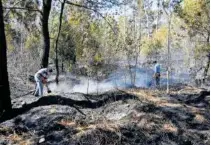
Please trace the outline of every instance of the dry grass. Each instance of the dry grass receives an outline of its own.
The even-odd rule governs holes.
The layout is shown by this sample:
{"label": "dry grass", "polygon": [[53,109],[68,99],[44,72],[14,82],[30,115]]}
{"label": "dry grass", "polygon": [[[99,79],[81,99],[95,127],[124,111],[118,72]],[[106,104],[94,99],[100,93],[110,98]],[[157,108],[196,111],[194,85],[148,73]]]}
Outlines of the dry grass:
{"label": "dry grass", "polygon": [[178,129],[179,128],[175,127],[172,123],[166,123],[164,124],[163,125],[162,131],[163,130],[165,132],[172,132],[177,133]]}
{"label": "dry grass", "polygon": [[0,130],[1,134],[3,131],[5,133],[12,132],[12,129],[8,127],[6,127],[0,126]]}
{"label": "dry grass", "polygon": [[[134,139],[136,135],[140,136],[143,132],[146,136],[153,137],[152,133],[153,134],[163,134],[167,133],[167,135],[173,133],[177,134],[179,129],[183,129],[186,133],[186,128],[187,122],[182,118],[192,118],[191,123],[196,123],[207,124],[208,119],[203,114],[206,109],[202,108],[197,108],[193,106],[190,106],[177,100],[167,96],[161,96],[166,93],[158,90],[154,91],[150,90],[134,89],[130,89],[125,92],[136,96],[140,99],[141,103],[140,104],[136,104],[129,109],[126,116],[118,120],[113,121],[108,119],[109,117],[106,116],[107,111],[104,111],[102,115],[98,112],[99,113],[88,114],[87,118],[77,121],[70,117],[68,117],[57,122],[57,124],[64,126],[69,130],[73,130],[73,135],[71,135],[71,140],[74,140],[80,142],[80,144],[117,144],[121,144],[121,138]],[[5,138],[15,144],[26,145],[34,144],[29,138],[29,135],[25,134],[20,135],[12,132],[7,128],[0,128],[0,131],[7,132],[12,135]],[[49,111],[49,113],[57,113],[56,108],[52,107]],[[128,103],[134,103],[134,101],[129,102],[125,102]],[[193,115],[196,115],[193,121]],[[6,136],[0,136],[0,139],[4,137]],[[190,87],[188,91],[192,91]],[[120,111],[124,111],[121,107]],[[189,113],[193,114],[189,117]],[[174,93],[180,93],[175,91]],[[133,131],[129,130],[133,128]],[[147,140],[145,137],[143,140]],[[183,124],[180,126],[178,125]]]}
{"label": "dry grass", "polygon": [[159,92],[158,90],[154,91],[150,90],[136,90],[134,91],[128,91],[127,93],[134,95],[136,95],[139,99],[139,100],[148,102],[152,103],[157,106],[162,107],[180,107],[184,106],[182,104],[169,102],[169,101],[164,99],[160,97],[159,97],[162,92],[162,91]]}
{"label": "dry grass", "polygon": [[[75,138],[80,141],[80,144],[119,144],[121,140],[121,136],[122,136],[120,129],[120,124],[118,124],[115,122],[113,122],[108,120],[104,120],[102,121],[101,121],[93,123],[83,126],[77,126],[76,128],[78,131],[79,132],[75,134],[73,138]],[[112,135],[116,135],[115,138],[113,138],[114,136]]]}
{"label": "dry grass", "polygon": [[111,121],[107,122],[103,121],[105,122],[100,122],[95,124],[91,124],[84,126],[79,126],[78,125],[77,130],[83,131],[90,130],[100,129],[108,131],[114,132],[118,131],[119,127],[119,126],[118,124],[114,122],[109,122]]}
{"label": "dry grass", "polygon": [[171,90],[170,93],[173,94],[190,94],[188,95],[195,94],[199,94],[202,90],[202,89],[190,86],[184,86],[182,89],[178,90]]}
{"label": "dry grass", "polygon": [[[139,98],[140,101],[153,103],[155,105],[159,107],[164,107],[179,108],[183,108],[194,114],[197,114],[202,111],[206,111],[205,110],[204,108],[200,108],[200,109],[196,107],[181,103],[175,102],[170,101],[160,97],[158,97],[163,95],[161,94],[165,94],[165,92],[161,90],[162,91],[156,90],[155,91],[149,90],[143,90],[137,89],[135,90],[133,89],[125,91],[130,94],[135,95]],[[189,94],[198,93],[202,90],[200,89],[188,86],[187,85],[184,89],[177,91],[172,91],[171,94],[177,94],[184,93]]]}
{"label": "dry grass", "polygon": [[49,110],[49,114],[53,114],[57,112],[55,111],[57,111],[55,107],[54,106]]}
{"label": "dry grass", "polygon": [[145,101],[155,103],[160,103],[164,101],[165,100],[160,99],[162,98],[157,97],[157,96],[154,92],[146,90],[127,90],[126,92],[133,95],[137,96],[141,101]]}
{"label": "dry grass", "polygon": [[9,142],[9,144],[24,145],[31,145],[35,143],[33,142],[31,137],[34,135],[29,132],[30,133],[22,133],[20,134],[15,132],[12,128],[6,127],[0,127],[0,131],[1,135],[0,136],[0,140],[4,140]]}
{"label": "dry grass", "polygon": [[147,120],[149,119],[144,118],[140,120],[137,124],[138,127],[143,128],[149,130],[153,130],[151,129],[157,128],[157,126],[154,122]]}
{"label": "dry grass", "polygon": [[196,114],[197,114],[203,111],[207,111],[206,110],[205,108],[200,108],[200,109],[196,107],[187,105],[185,106],[191,113]]}
{"label": "dry grass", "polygon": [[[173,109],[180,108],[194,115],[195,115],[194,121],[201,123],[207,123],[208,121],[204,116],[199,113],[206,110],[204,109],[206,108],[199,108],[192,106],[179,102],[172,101],[158,96],[163,96],[161,95],[166,93],[165,92],[157,90],[156,91],[148,90],[130,89],[132,90],[127,90],[127,93],[137,96],[140,100],[140,101],[144,102],[151,103],[158,107],[169,107]],[[151,129],[155,128],[158,130],[165,132],[171,132],[176,133],[178,132],[178,128],[173,124],[165,121],[161,122],[158,124],[152,120],[147,120],[149,119],[145,118],[145,115],[146,114],[135,111],[136,112],[132,112],[132,116],[137,124],[139,126],[146,129]],[[201,90],[193,87],[185,87],[184,89],[177,91],[173,91],[170,93],[180,95],[180,93],[191,94],[197,93],[199,94]],[[148,113],[147,116],[154,116],[156,114],[151,114],[151,115]],[[161,117],[160,115],[159,118]]]}
{"label": "dry grass", "polygon": [[203,90],[201,89],[189,86],[185,86],[185,87],[177,92],[178,93],[182,93],[191,94],[195,94],[196,93],[197,94],[201,92]]}
{"label": "dry grass", "polygon": [[101,129],[107,131],[114,132],[118,132],[120,124],[105,119],[98,121],[94,123],[86,124],[80,125],[82,124],[78,124],[74,121],[70,119],[62,119],[61,121],[57,122],[58,124],[68,127],[73,127],[79,132],[75,135],[78,136],[83,135],[85,133],[92,130]]}
{"label": "dry grass", "polygon": [[163,102],[157,105],[160,106],[171,107],[175,107],[175,108],[179,107],[183,107],[183,105],[178,103],[173,103],[167,102]]}
{"label": "dry grass", "polygon": [[76,126],[76,122],[71,120],[65,119],[60,120],[62,121],[56,122],[59,124],[65,126],[72,126],[70,127],[75,126]]}
{"label": "dry grass", "polygon": [[[14,132],[14,133],[7,136],[1,136],[0,139],[4,139],[5,141],[5,139],[11,143],[13,144],[22,145],[31,145],[35,143],[29,138],[29,134],[24,133],[20,135]],[[26,139],[27,138],[29,139]]]}
{"label": "dry grass", "polygon": [[194,118],[197,122],[201,123],[208,122],[204,117],[205,116],[199,115],[201,114],[196,114]]}

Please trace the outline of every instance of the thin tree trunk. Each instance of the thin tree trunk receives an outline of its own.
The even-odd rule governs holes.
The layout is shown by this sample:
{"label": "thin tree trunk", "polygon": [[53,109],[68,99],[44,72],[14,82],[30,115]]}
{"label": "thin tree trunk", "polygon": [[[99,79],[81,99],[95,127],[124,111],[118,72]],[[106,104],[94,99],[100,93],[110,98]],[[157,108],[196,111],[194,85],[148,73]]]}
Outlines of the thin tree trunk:
{"label": "thin tree trunk", "polygon": [[157,11],[156,25],[156,31],[157,33],[159,23],[160,9],[160,0],[157,0],[157,7],[158,11],[157,9],[158,13]]}
{"label": "thin tree trunk", "polygon": [[87,89],[87,96],[89,93],[89,78],[88,76],[88,80]]}
{"label": "thin tree trunk", "polygon": [[5,34],[4,25],[3,14],[2,5],[2,1],[0,0],[0,97],[0,111],[9,112],[12,108],[10,95],[10,91],[8,78],[7,65],[7,48]]}
{"label": "thin tree trunk", "polygon": [[[207,59],[208,59],[207,62],[206,66],[204,70],[204,78],[205,80],[208,75],[208,73],[210,66],[210,53],[208,50]],[[208,31],[207,44],[208,45],[209,45],[210,39],[210,31]]]}
{"label": "thin tree trunk", "polygon": [[56,68],[56,84],[58,84],[59,80],[58,81],[59,76],[59,72],[58,57],[58,42],[60,34],[62,23],[62,17],[65,4],[65,1],[67,0],[64,0],[63,4],[62,2],[61,5],[60,20],[59,26],[59,30],[56,41],[56,45],[55,49],[56,53],[56,58],[55,62]]}
{"label": "thin tree trunk", "polygon": [[146,6],[145,5],[144,3],[144,12],[146,17],[147,25],[147,31],[148,29],[147,33],[148,39],[150,37],[150,33],[149,22],[149,18]]}
{"label": "thin tree trunk", "polygon": [[64,62],[62,58],[62,70],[60,71],[64,72]]}
{"label": "thin tree trunk", "polygon": [[210,54],[208,54],[207,57],[208,61],[207,59],[207,63],[204,71],[204,78],[205,80],[208,75],[208,73],[210,66]]}
{"label": "thin tree trunk", "polygon": [[43,12],[41,20],[42,22],[42,27],[43,43],[43,51],[41,64],[41,68],[45,68],[48,67],[49,52],[50,50],[50,39],[49,35],[48,22],[51,8],[51,4],[52,0],[43,0],[43,6],[42,10]]}
{"label": "thin tree trunk", "polygon": [[171,31],[171,14],[169,14],[168,19],[168,35],[167,44],[168,54],[166,55],[168,55],[167,59],[168,57],[167,62],[167,93],[169,93],[169,86],[170,72],[170,45],[171,39],[170,41]]}
{"label": "thin tree trunk", "polygon": [[[135,69],[133,77],[133,83],[135,87],[136,80],[136,76],[137,64],[138,56],[137,51],[137,47],[136,43],[134,44],[135,52]],[[136,19],[135,12],[133,16],[134,16],[134,33],[133,31],[134,35],[134,38],[133,38],[135,42],[136,40],[137,37],[135,36],[137,35],[136,28]]]}

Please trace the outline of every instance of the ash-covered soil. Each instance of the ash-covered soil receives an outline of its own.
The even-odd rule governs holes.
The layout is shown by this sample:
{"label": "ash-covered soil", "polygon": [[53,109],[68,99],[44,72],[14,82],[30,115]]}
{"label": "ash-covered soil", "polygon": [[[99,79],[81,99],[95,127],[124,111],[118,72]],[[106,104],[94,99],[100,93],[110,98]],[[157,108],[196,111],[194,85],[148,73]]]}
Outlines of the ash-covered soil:
{"label": "ash-covered soil", "polygon": [[12,100],[14,109],[10,118],[1,118],[0,131],[0,144],[9,144],[34,145],[38,144],[47,145],[103,145],[107,144],[112,145],[116,144],[121,145],[202,145],[209,145],[210,115],[210,96],[209,91],[189,86],[179,86],[172,88],[170,95],[161,90],[154,90],[137,88],[135,89],[120,90],[97,95],[97,94],[86,95],[81,93],[53,94],[39,98],[29,95],[21,97],[16,97]]}

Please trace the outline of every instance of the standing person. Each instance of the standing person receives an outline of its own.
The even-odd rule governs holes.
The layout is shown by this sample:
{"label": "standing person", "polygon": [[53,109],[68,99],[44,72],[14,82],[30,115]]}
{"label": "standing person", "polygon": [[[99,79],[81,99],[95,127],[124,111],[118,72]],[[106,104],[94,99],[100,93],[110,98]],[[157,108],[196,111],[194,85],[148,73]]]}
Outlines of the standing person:
{"label": "standing person", "polygon": [[37,96],[43,96],[43,84],[45,84],[47,88],[48,93],[52,92],[51,91],[48,86],[47,81],[47,80],[49,76],[52,72],[52,69],[47,68],[43,68],[41,69],[36,73],[35,74],[34,79],[35,77],[36,85],[36,89],[34,95]]}
{"label": "standing person", "polygon": [[154,73],[155,83],[156,87],[159,87],[160,85],[160,72],[161,74],[160,64],[156,61],[153,62],[154,66]]}

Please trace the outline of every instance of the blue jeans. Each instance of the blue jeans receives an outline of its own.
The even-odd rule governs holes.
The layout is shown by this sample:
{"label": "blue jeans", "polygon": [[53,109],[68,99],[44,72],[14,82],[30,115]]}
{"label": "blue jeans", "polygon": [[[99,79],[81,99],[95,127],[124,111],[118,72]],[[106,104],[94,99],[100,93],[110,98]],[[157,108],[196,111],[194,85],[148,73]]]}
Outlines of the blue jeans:
{"label": "blue jeans", "polygon": [[35,75],[36,87],[36,89],[34,95],[37,96],[43,96],[43,84],[41,80],[39,79],[40,78]]}

